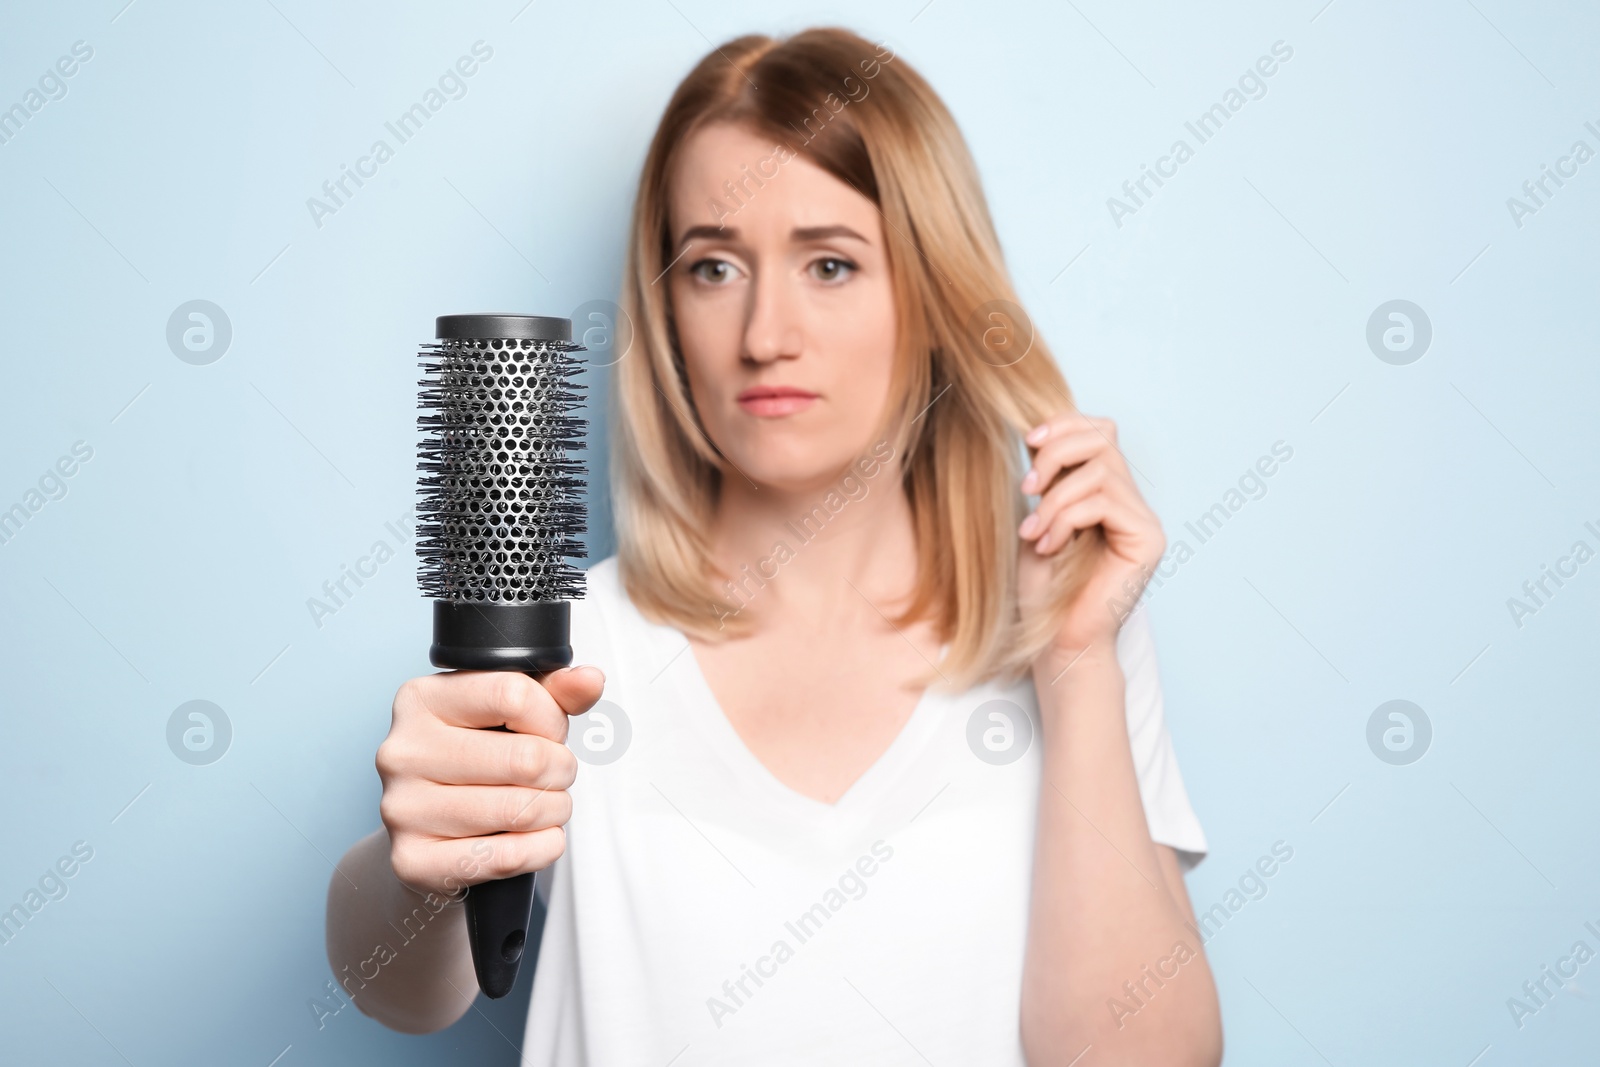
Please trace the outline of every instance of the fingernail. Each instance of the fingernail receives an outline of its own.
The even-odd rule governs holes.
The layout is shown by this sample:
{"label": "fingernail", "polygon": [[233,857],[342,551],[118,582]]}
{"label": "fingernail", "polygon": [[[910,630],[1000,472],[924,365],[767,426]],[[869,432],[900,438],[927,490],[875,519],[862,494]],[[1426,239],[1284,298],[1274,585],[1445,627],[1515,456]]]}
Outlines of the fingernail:
{"label": "fingernail", "polygon": [[1029,494],[1033,493],[1037,486],[1038,480],[1038,475],[1037,470],[1030,469],[1021,482],[1021,491],[1025,494]]}
{"label": "fingernail", "polygon": [[1037,513],[1031,513],[1024,520],[1019,529],[1019,535],[1025,538],[1031,536],[1037,529],[1039,525],[1039,521]]}
{"label": "fingernail", "polygon": [[1049,424],[1041,424],[1030,431],[1026,436],[1025,440],[1030,444],[1036,445],[1043,441],[1047,437],[1049,430]]}

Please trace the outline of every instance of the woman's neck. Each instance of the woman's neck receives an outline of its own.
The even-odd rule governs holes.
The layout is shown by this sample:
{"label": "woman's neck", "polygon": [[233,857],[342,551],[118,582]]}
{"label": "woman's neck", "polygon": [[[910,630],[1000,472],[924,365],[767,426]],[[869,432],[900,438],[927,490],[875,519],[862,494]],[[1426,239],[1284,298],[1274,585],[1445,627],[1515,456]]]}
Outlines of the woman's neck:
{"label": "woman's neck", "polygon": [[764,626],[775,617],[806,626],[850,625],[854,620],[897,609],[915,585],[917,570],[916,540],[911,509],[901,485],[899,465],[881,464],[870,479],[849,468],[830,481],[805,491],[786,491],[767,486],[758,487],[736,472],[724,478],[711,534],[715,560],[739,585],[733,606],[752,615]]}

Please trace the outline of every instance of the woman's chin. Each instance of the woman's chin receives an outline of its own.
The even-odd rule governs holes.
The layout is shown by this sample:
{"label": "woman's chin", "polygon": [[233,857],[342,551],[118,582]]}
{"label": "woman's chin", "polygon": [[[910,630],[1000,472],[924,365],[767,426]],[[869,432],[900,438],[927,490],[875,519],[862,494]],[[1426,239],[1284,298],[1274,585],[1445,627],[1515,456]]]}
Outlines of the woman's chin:
{"label": "woman's chin", "polygon": [[836,462],[819,463],[815,457],[741,456],[734,455],[729,458],[738,468],[731,472],[732,477],[748,488],[752,482],[762,490],[785,495],[805,496],[810,495],[821,496],[836,488],[841,472],[852,463],[852,457],[839,457]]}

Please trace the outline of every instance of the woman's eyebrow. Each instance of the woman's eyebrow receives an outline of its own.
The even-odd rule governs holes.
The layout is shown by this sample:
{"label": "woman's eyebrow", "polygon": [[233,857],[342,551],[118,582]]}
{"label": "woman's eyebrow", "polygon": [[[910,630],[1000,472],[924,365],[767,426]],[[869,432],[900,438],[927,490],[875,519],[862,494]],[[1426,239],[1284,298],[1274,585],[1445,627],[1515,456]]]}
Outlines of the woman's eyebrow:
{"label": "woman's eyebrow", "polygon": [[852,238],[863,243],[869,243],[866,238],[847,226],[838,225],[816,227],[796,228],[791,231],[791,240],[798,242],[812,241],[836,237]]}
{"label": "woman's eyebrow", "polygon": [[[870,242],[851,228],[841,225],[798,227],[791,231],[790,237],[793,242],[805,242],[837,237],[850,238],[866,244]],[[706,225],[691,226],[683,233],[678,243],[680,247],[691,239],[698,238],[736,242],[740,239],[740,231],[735,227]]]}

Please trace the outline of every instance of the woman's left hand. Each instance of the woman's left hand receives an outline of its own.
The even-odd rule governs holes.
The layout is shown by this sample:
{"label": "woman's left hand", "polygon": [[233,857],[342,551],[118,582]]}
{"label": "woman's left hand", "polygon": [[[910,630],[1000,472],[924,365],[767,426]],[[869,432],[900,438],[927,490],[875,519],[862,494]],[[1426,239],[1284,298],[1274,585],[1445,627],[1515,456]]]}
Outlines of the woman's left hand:
{"label": "woman's left hand", "polygon": [[[1088,417],[1077,411],[1069,411],[1035,427],[1024,439],[1036,450],[1032,466],[1020,485],[1023,494],[1036,494],[1049,485],[1036,508],[1021,524],[1018,536],[1032,544],[1019,550],[1019,596],[1024,604],[1035,604],[1049,586],[1050,558],[1078,531],[1101,525],[1107,545],[1082,591],[1061,616],[1056,636],[1043,655],[1074,658],[1095,644],[1114,649],[1116,635],[1164,552],[1167,543],[1158,519],[1137,490],[1124,456],[1117,447],[1117,430],[1112,420]],[[1067,473],[1052,485],[1052,480],[1064,469]]]}

